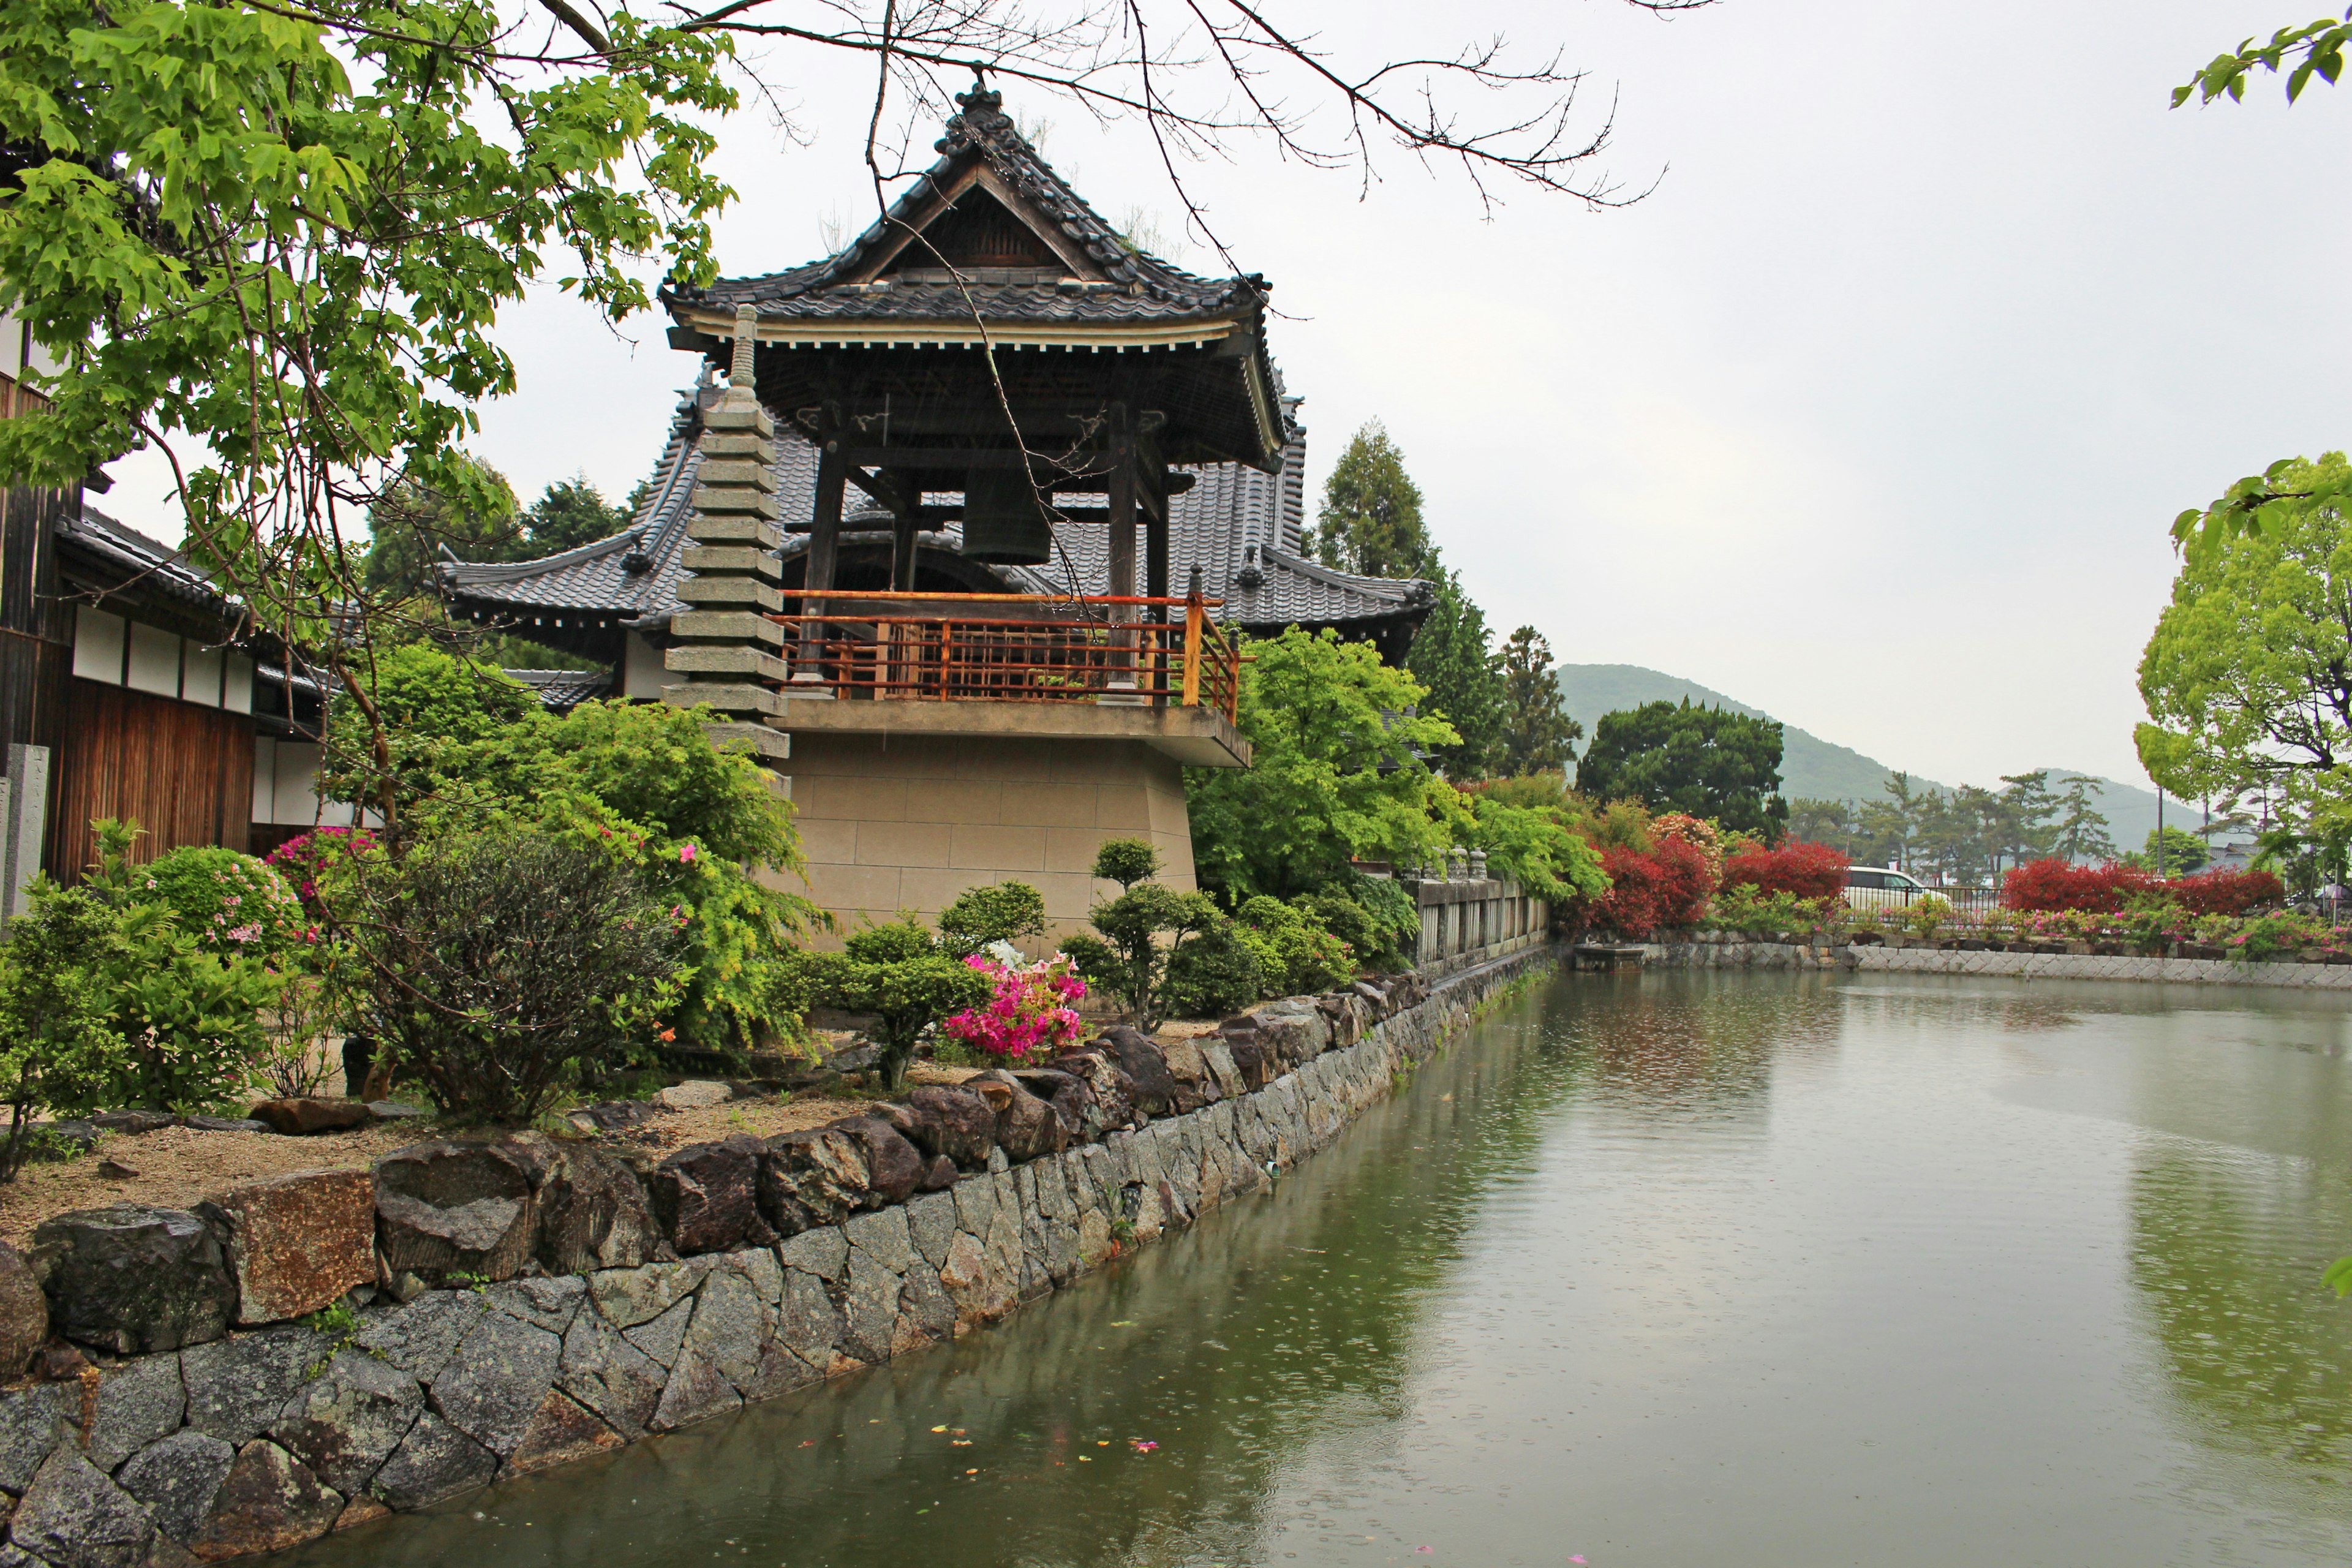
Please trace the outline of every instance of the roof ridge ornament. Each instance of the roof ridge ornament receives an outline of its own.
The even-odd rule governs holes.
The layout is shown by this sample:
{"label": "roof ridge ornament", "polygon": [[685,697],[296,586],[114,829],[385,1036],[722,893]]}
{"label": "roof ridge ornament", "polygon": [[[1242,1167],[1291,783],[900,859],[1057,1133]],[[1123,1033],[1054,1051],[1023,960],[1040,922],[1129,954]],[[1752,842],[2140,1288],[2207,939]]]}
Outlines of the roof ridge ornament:
{"label": "roof ridge ornament", "polygon": [[974,84],[970,91],[953,95],[960,110],[945,121],[945,134],[933,145],[936,152],[949,155],[967,146],[982,146],[1009,132],[1016,141],[1020,139],[1013,119],[1002,110],[1002,93],[987,86],[982,68],[974,65]]}

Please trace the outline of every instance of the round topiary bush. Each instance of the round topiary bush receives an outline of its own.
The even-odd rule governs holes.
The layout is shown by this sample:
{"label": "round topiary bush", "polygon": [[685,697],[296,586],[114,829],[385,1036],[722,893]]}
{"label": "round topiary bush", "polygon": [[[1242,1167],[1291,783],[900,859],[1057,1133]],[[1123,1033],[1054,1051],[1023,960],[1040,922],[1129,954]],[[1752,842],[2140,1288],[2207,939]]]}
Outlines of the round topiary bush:
{"label": "round topiary bush", "polygon": [[146,867],[131,870],[130,886],[133,894],[172,909],[179,929],[207,951],[226,957],[240,953],[265,959],[303,943],[311,924],[292,886],[275,869],[254,857],[225,847],[191,846],[171,850]]}

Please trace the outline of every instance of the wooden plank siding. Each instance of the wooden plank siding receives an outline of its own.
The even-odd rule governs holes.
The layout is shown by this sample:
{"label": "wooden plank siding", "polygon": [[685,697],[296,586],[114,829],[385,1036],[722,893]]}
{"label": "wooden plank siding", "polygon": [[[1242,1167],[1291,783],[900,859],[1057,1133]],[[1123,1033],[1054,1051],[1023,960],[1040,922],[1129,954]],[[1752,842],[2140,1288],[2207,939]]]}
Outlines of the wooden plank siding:
{"label": "wooden plank siding", "polygon": [[61,881],[75,881],[96,853],[89,823],[97,818],[135,819],[146,831],[135,854],[141,861],[185,845],[217,845],[247,849],[253,797],[254,728],[251,717],[75,678],[68,683],[61,744],[52,767],[53,795],[46,868]]}

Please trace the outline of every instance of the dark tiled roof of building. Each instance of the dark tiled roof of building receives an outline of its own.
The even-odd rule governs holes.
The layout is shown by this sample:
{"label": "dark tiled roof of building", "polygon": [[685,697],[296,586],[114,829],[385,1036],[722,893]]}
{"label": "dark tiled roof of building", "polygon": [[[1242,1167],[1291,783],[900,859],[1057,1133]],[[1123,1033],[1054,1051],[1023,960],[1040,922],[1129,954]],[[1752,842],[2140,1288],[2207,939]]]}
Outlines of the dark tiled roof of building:
{"label": "dark tiled roof of building", "polygon": [[[775,273],[721,280],[706,289],[677,289],[665,295],[672,304],[732,310],[748,302],[764,318],[968,321],[975,308],[986,319],[1082,321],[1156,321],[1254,310],[1266,296],[1262,277],[1214,279],[1195,276],[1134,247],[1063,180],[1020,133],[992,89],[957,95],[962,111],[950,118],[936,148],[942,157],[871,226],[834,257]],[[1071,287],[1062,282],[856,281],[883,250],[932,213],[940,197],[975,156],[1105,273],[1104,280]]]}
{"label": "dark tiled roof of building", "polygon": [[[1215,614],[1220,622],[1250,628],[1375,623],[1425,611],[1432,593],[1425,583],[1360,577],[1322,567],[1301,555],[1305,433],[1293,422],[1282,472],[1274,476],[1238,463],[1196,468],[1193,488],[1171,499],[1171,592],[1181,595],[1197,564],[1205,595],[1227,601]],[[684,395],[646,501],[627,531],[535,563],[441,565],[441,579],[453,599],[511,619],[550,612],[613,618],[646,631],[663,627],[677,609],[681,555],[699,455],[694,448],[701,405],[719,394],[708,386]],[[1097,522],[1072,521],[1055,530],[1068,557],[1038,566],[994,568],[1009,590],[1056,596],[1069,592],[1072,574],[1085,595],[1108,593],[1108,529]],[[786,427],[777,435],[776,494],[784,524],[803,526],[814,507],[817,458],[814,447]],[[925,544],[951,551],[961,546],[961,530],[953,523],[921,537]],[[806,534],[787,535],[781,554],[787,562],[806,552]],[[858,534],[854,493],[845,535]]]}
{"label": "dark tiled roof of building", "polygon": [[69,514],[61,520],[56,531],[70,553],[80,555],[102,574],[118,579],[100,586],[151,594],[230,624],[242,619],[242,608],[220,590],[210,574],[192,563],[184,549],[165,544],[89,507],[85,500],[78,517]]}
{"label": "dark tiled roof of building", "polygon": [[582,702],[610,696],[614,679],[610,670],[509,668],[503,673],[536,692],[542,706],[559,713],[566,712]]}

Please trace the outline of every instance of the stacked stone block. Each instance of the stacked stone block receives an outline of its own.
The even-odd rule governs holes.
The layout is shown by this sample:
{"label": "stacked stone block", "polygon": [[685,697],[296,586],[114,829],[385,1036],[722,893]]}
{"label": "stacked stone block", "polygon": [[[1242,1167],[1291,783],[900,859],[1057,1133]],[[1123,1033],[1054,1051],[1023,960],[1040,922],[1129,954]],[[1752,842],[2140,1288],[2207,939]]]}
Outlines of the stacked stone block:
{"label": "stacked stone block", "polygon": [[688,607],[674,616],[670,631],[678,641],[665,653],[666,669],[686,679],[664,689],[665,700],[678,706],[710,705],[729,717],[711,730],[715,741],[751,740],[766,757],[788,755],[786,739],[768,723],[784,711],[776,685],[787,677],[782,627],[766,617],[782,609],[777,554],[780,542],[773,421],[751,388],[755,313],[746,306],[739,311],[730,384],[717,406],[705,412],[698,448],[702,458],[681,562],[688,573],[677,592]]}

